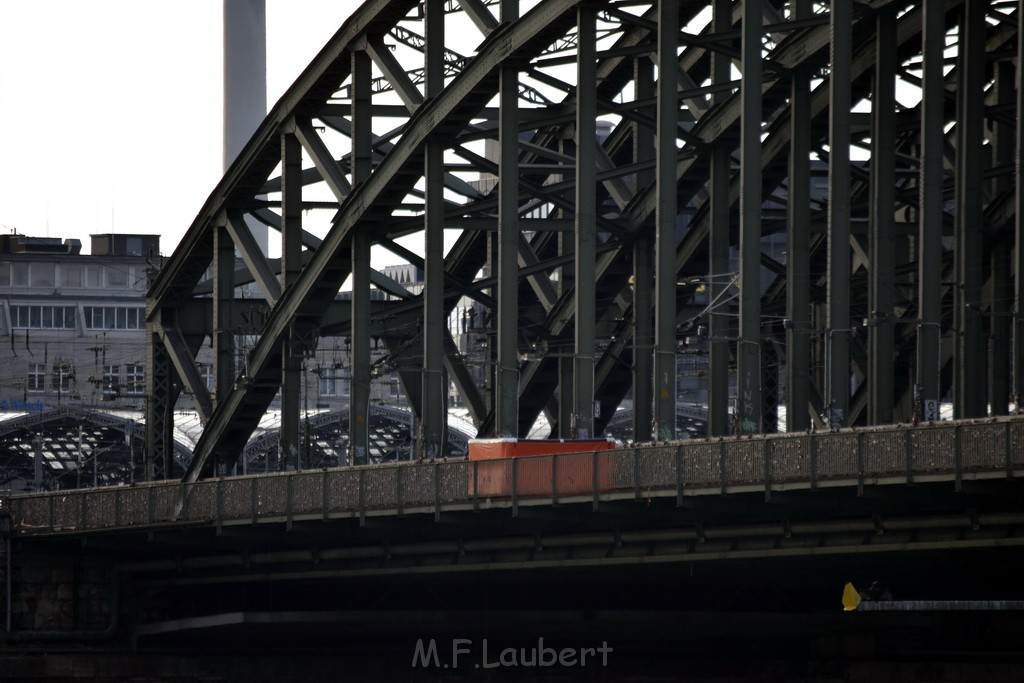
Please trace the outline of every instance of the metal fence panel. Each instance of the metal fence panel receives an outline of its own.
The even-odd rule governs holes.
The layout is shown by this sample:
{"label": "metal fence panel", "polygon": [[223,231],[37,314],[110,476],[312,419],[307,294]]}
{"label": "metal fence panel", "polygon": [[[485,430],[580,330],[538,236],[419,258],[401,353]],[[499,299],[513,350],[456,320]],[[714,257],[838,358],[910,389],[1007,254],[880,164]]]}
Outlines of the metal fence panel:
{"label": "metal fence panel", "polygon": [[222,480],[222,507],[221,514],[223,519],[239,519],[252,517],[252,490],[258,480],[250,478],[231,478]]}
{"label": "metal fence panel", "polygon": [[811,436],[804,436],[788,436],[780,438],[769,439],[771,480],[774,482],[806,481],[811,477]]}
{"label": "metal fence panel", "polygon": [[720,485],[720,461],[721,443],[707,441],[685,446],[683,458],[684,462],[684,471],[683,482],[686,487],[701,487],[716,486]]}
{"label": "metal fence panel", "polygon": [[14,518],[14,525],[18,528],[25,530],[32,530],[49,528],[49,498],[39,497],[14,499],[12,510]]}
{"label": "metal fence panel", "polygon": [[394,508],[397,504],[398,467],[393,465],[383,466],[365,469],[365,495],[367,508],[380,509]]}
{"label": "metal fence panel", "polygon": [[345,512],[358,509],[359,499],[359,471],[352,469],[332,471],[327,474],[328,480],[328,509],[333,512]]}
{"label": "metal fence panel", "polygon": [[301,514],[322,513],[323,503],[323,489],[326,473],[322,471],[308,471],[292,476],[292,514]]}
{"label": "metal fence panel", "polygon": [[61,495],[57,496],[54,502],[54,515],[53,524],[55,529],[78,529],[82,528],[82,498],[87,494],[82,492],[71,494]]}
{"label": "metal fence panel", "polygon": [[838,433],[819,433],[815,436],[816,442],[818,480],[853,478],[858,476],[857,451],[857,435],[853,433],[836,432]]}
{"label": "metal fence panel", "polygon": [[516,493],[520,496],[550,496],[553,490],[552,467],[555,456],[535,456],[529,457],[517,458],[513,466],[515,467]]}
{"label": "metal fence panel", "polygon": [[1005,463],[1006,431],[1005,425],[996,423],[965,425],[961,426],[960,444],[962,459],[962,465],[965,470],[998,470],[1003,468]]}
{"label": "metal fence panel", "polygon": [[257,512],[259,516],[270,515],[284,515],[287,511],[287,475],[274,475],[258,479],[256,492],[257,500]]}
{"label": "metal fence panel", "polygon": [[454,462],[442,463],[441,468],[441,487],[442,501],[450,503],[463,502],[471,498],[471,465],[468,459]]}
{"label": "metal fence panel", "polygon": [[635,468],[636,458],[635,460],[637,448],[629,448],[611,451],[613,462],[613,467],[611,483],[611,488],[616,489],[635,489],[637,484]]}
{"label": "metal fence panel", "polygon": [[912,432],[912,453],[913,471],[918,472],[946,472],[953,471],[955,464],[955,431],[954,427],[937,426],[917,429]]}
{"label": "metal fence panel", "polygon": [[[494,459],[492,460],[478,460],[476,466],[477,470],[476,477],[477,495],[482,498],[499,497],[507,497],[511,495],[512,489],[512,459]],[[467,484],[467,490],[472,493],[473,483],[471,479]]]}
{"label": "metal fence panel", "polygon": [[434,505],[436,493],[435,489],[434,468],[433,464],[416,464],[403,471],[403,504],[408,506]]}
{"label": "metal fence panel", "polygon": [[[179,483],[170,486],[154,485],[148,487],[151,493],[147,493],[147,517],[150,502],[152,502],[153,510],[153,520],[158,522],[172,520],[184,516],[184,510],[182,504],[182,493],[185,489]],[[182,510],[181,516],[178,511]]]}
{"label": "metal fence panel", "polygon": [[759,484],[764,482],[764,444],[762,438],[748,441],[731,441],[726,443],[724,458],[725,466],[725,480],[727,485]]}
{"label": "metal fence panel", "polygon": [[148,523],[148,500],[149,486],[133,486],[123,488],[121,494],[121,524],[127,526],[139,525]]}
{"label": "metal fence panel", "polygon": [[862,455],[865,474],[882,475],[905,473],[906,469],[906,430],[887,431],[872,431],[862,433]]}
{"label": "metal fence panel", "polygon": [[1024,422],[1020,421],[1015,421],[1009,424],[1010,437],[1011,441],[1010,446],[1010,459],[1011,465],[1024,465]]}
{"label": "metal fence panel", "polygon": [[216,506],[216,498],[217,480],[206,480],[193,483],[188,490],[187,515],[188,519],[214,519],[217,513]]}
{"label": "metal fence panel", "polygon": [[114,488],[93,489],[89,496],[84,523],[86,528],[108,528],[116,525],[115,512],[116,504]]}
{"label": "metal fence panel", "polygon": [[676,487],[676,446],[661,446],[639,450],[640,464],[638,475],[641,490],[672,488]]}

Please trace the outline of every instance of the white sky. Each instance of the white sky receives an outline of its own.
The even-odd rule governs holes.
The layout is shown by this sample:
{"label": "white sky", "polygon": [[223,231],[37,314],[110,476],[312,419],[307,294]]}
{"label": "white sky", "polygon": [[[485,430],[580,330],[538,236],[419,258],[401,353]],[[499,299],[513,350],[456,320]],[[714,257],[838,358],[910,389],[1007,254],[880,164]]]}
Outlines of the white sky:
{"label": "white sky", "polygon": [[[87,252],[90,234],[111,232],[161,234],[161,252],[170,255],[222,174],[222,2],[218,0],[172,0],[159,3],[148,0],[14,0],[0,3],[0,230],[31,235],[81,239]],[[267,0],[267,81],[268,107],[272,106],[343,22],[360,4],[359,0]]]}

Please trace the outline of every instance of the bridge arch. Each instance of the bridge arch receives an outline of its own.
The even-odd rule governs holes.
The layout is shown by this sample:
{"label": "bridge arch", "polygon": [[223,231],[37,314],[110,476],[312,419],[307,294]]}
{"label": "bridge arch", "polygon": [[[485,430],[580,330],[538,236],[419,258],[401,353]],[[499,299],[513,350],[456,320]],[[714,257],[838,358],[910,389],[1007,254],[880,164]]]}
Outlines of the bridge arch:
{"label": "bridge arch", "polygon": [[[206,425],[186,477],[193,480],[236,462],[261,417],[276,400],[284,413],[280,440],[297,450],[300,433],[298,370],[321,336],[343,336],[351,342],[351,438],[359,460],[369,449],[369,385],[380,366],[370,347],[380,340],[423,428],[424,452],[438,453],[450,380],[481,435],[526,435],[543,413],[554,437],[599,434],[630,393],[640,439],[675,437],[680,345],[692,335],[708,354],[693,376],[704,377],[709,433],[775,430],[779,403],[788,402],[785,429],[804,430],[825,419],[833,426],[928,418],[952,388],[955,415],[967,417],[990,411],[1009,410],[1011,354],[1024,368],[1024,335],[1010,348],[1011,303],[1024,299],[1020,267],[997,255],[1024,241],[1017,226],[1014,143],[1023,106],[1008,114],[1022,89],[1013,62],[1019,49],[1019,9],[998,3],[871,3],[850,15],[848,6],[794,2],[695,3],[556,0],[485,2],[371,0],[356,11],[280,100],[211,195],[150,291],[147,453],[157,467],[166,462],[175,401],[182,390],[192,394]],[[383,248],[426,274],[416,290],[369,267],[370,247]],[[239,348],[239,288],[249,286],[263,308],[247,348]],[[482,336],[488,351],[475,362],[446,321],[454,312],[478,309],[465,333]],[[245,220],[257,220],[282,232],[281,259],[268,259],[255,248]],[[207,340],[215,348],[216,389],[210,393],[193,365],[194,350]],[[444,34],[468,29],[483,40],[463,53],[445,46]],[[984,154],[989,192],[975,185]],[[943,50],[958,52],[956,68],[945,70]],[[443,230],[461,231],[444,253]],[[943,242],[943,223],[952,225],[953,246]],[[423,242],[414,249],[399,241],[413,235]],[[236,250],[246,266],[235,271]]]}

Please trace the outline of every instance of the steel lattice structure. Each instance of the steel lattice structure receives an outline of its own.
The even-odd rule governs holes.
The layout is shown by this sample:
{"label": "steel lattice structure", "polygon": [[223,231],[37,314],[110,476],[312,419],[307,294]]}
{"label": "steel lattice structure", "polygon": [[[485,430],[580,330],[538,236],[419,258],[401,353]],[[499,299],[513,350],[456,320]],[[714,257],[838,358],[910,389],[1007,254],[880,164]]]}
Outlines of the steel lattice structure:
{"label": "steel lattice structure", "polygon": [[[366,449],[371,336],[398,351],[404,387],[423,428],[424,453],[440,452],[447,372],[483,435],[524,435],[543,411],[556,437],[598,435],[631,390],[636,440],[675,438],[677,342],[699,329],[708,347],[708,432],[713,435],[771,429],[779,393],[768,388],[768,366],[784,366],[787,430],[932,419],[948,395],[958,418],[1005,413],[1023,392],[1021,201],[1021,13],[1016,2],[957,0],[910,2],[670,0],[368,0],[343,26],[281,99],[216,188],[149,293],[148,455],[158,477],[169,452],[173,405],[183,388],[192,393],[207,423],[186,478],[194,480],[236,460],[259,418],[280,390],[283,443],[299,440],[299,362],[320,335],[345,335],[352,340],[352,447]],[[445,319],[463,296],[494,313],[493,400],[487,400],[453,344]],[[414,296],[370,268],[370,247],[382,247],[425,270],[425,291]],[[241,367],[236,366],[232,332],[241,307],[261,309],[262,336]],[[281,259],[260,254],[246,224],[247,215],[281,232]],[[194,353],[207,338],[216,351],[216,388],[210,396],[195,369]],[[255,282],[263,301],[239,300],[236,287]],[[772,235],[784,236],[784,259],[762,248]],[[371,285],[398,295],[396,301],[371,301]],[[444,254],[443,230],[459,236]],[[396,240],[418,234],[413,250]],[[236,250],[249,268],[234,272]],[[351,301],[336,295],[350,280]]]}

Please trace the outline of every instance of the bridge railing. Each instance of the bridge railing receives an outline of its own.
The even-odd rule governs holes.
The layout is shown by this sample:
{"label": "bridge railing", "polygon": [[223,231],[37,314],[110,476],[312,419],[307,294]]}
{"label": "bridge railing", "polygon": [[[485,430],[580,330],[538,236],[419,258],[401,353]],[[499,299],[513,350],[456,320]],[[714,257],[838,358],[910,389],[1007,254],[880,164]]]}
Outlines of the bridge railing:
{"label": "bridge railing", "polygon": [[595,506],[605,498],[705,495],[764,490],[766,497],[779,488],[812,488],[820,486],[855,486],[860,490],[866,484],[945,480],[959,487],[963,477],[1011,477],[1024,471],[1024,416],[917,426],[895,426],[826,432],[699,440],[586,453],[476,461],[454,460],[218,478],[193,483],[167,482],[8,496],[0,504],[11,512],[19,534],[74,532],[163,525],[286,522],[301,519],[432,512],[439,516],[443,510],[504,506],[516,509],[522,503],[542,504],[592,499]]}

